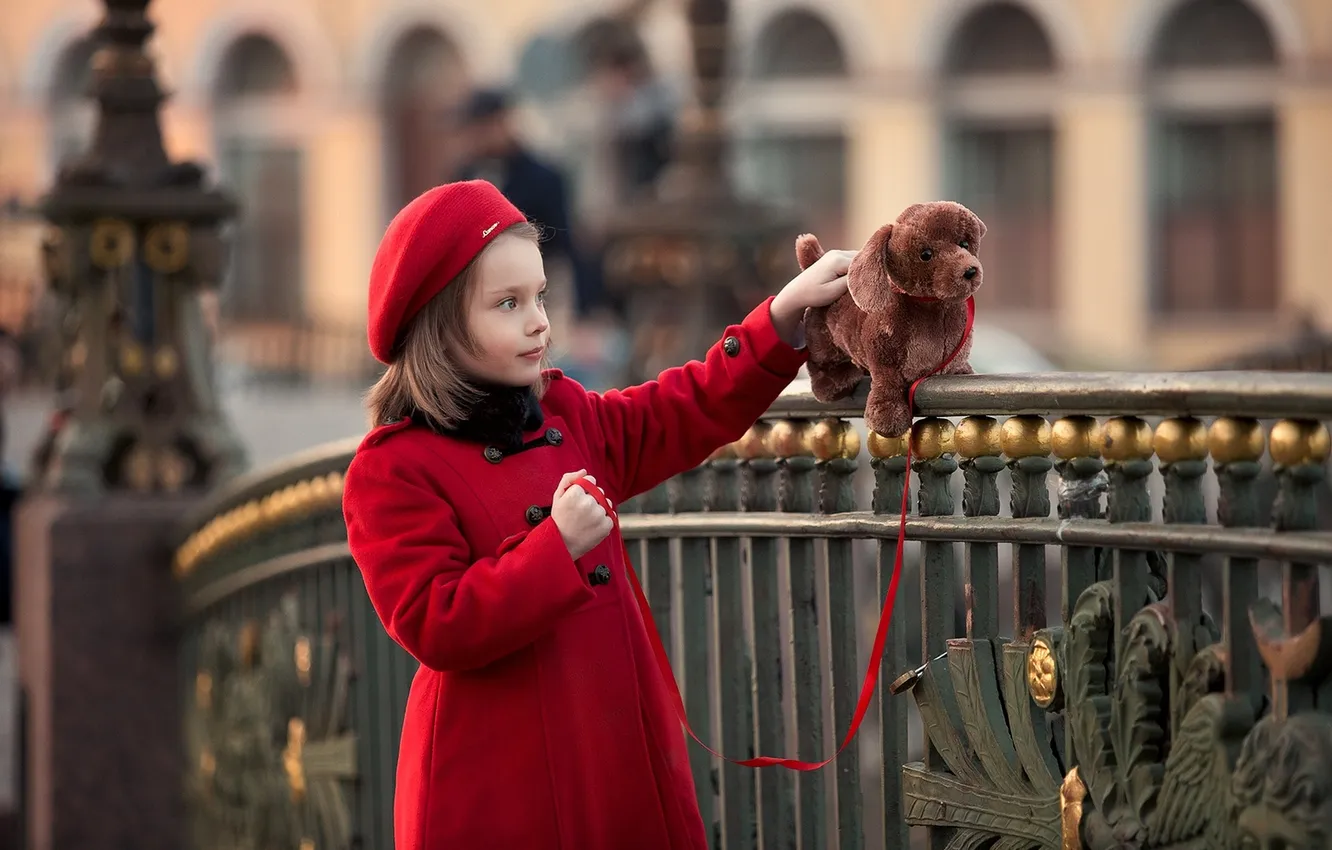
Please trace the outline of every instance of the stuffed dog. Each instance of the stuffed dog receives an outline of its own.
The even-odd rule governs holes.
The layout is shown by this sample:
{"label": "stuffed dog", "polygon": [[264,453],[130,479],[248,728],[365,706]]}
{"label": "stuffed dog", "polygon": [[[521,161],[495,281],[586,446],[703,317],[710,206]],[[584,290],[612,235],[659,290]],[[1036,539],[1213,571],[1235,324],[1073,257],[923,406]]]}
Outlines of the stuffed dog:
{"label": "stuffed dog", "polygon": [[[937,370],[959,344],[966,330],[968,298],[982,285],[983,272],[977,253],[987,227],[972,211],[952,201],[912,205],[873,235],[849,266],[848,293],[827,307],[810,309],[806,316],[809,373],[814,396],[825,404],[851,396],[867,372],[871,381],[864,414],[869,429],[886,436],[899,436],[910,429],[912,418],[906,391],[914,381]],[[814,234],[799,236],[795,246],[800,267],[805,268],[825,253]],[[939,374],[970,374],[968,337],[951,363]]]}

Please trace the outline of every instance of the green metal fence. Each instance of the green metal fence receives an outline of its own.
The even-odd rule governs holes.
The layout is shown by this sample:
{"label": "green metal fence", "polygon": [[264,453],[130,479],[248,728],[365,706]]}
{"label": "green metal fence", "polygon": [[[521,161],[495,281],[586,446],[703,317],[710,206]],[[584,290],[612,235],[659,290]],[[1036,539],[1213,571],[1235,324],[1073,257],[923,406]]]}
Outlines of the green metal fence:
{"label": "green metal fence", "polygon": [[[977,375],[931,380],[916,397],[922,417],[907,437],[861,432],[857,400],[829,408],[794,386],[746,436],[705,463],[624,506],[622,523],[696,728],[728,754],[825,758],[842,738],[855,704],[894,554],[903,483],[913,482],[904,576],[870,719],[854,745],[823,772],[754,771],[718,762],[690,743],[701,806],[716,848],[835,848],[926,846],[959,850],[1078,847],[1332,846],[1332,641],[1324,638],[1319,566],[1332,563],[1332,534],[1317,497],[1325,490],[1332,377],[1273,373]],[[187,780],[198,847],[390,848],[395,749],[414,663],[380,629],[347,551],[339,498],[352,443],[329,448],[227,487],[191,520],[176,561],[188,620],[181,655],[191,767]]]}

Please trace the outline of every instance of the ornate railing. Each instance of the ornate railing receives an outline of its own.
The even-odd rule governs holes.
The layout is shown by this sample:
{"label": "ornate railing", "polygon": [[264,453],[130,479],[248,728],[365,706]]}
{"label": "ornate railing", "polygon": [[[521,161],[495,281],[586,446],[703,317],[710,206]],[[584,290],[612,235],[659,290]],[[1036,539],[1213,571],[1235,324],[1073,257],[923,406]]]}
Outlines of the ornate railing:
{"label": "ornate railing", "polygon": [[[853,711],[895,551],[901,493],[908,474],[914,483],[904,576],[870,721],[837,763],[815,774],[738,768],[691,749],[701,805],[716,847],[905,847],[909,837],[938,848],[1238,847],[1243,836],[1268,846],[1326,847],[1332,840],[1332,645],[1324,634],[1318,566],[1332,563],[1332,525],[1316,506],[1325,481],[1332,378],[1297,374],[1168,374],[937,378],[920,388],[910,471],[905,441],[858,431],[859,400],[829,408],[796,386],[745,437],[707,462],[625,505],[622,522],[694,723],[724,752],[823,758],[840,742]],[[177,558],[188,623],[181,653],[192,766],[188,782],[200,846],[390,847],[394,754],[413,663],[379,628],[347,551],[340,513],[341,476],[354,444],[343,444],[230,486],[193,518]]]}

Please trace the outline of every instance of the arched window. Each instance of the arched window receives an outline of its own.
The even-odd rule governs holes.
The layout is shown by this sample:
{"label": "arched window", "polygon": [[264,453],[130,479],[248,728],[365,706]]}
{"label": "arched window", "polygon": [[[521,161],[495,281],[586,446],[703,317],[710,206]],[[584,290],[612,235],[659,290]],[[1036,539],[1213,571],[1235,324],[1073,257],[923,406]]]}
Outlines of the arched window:
{"label": "arched window", "polygon": [[53,167],[57,168],[68,159],[82,154],[91,143],[96,121],[96,103],[90,95],[91,62],[97,46],[90,37],[84,36],[75,40],[65,47],[57,61],[49,93],[50,155]]}
{"label": "arched window", "polygon": [[1167,15],[1153,41],[1146,80],[1152,113],[1152,174],[1154,307],[1165,314],[1271,311],[1279,304],[1277,155],[1274,86],[1277,58],[1272,36],[1264,20],[1243,0],[1187,0]]}
{"label": "arched window", "polygon": [[807,10],[794,10],[778,15],[765,26],[759,38],[754,58],[754,74],[763,79],[833,77],[843,77],[848,71],[843,49],[836,35],[822,18]]}
{"label": "arched window", "polygon": [[434,28],[421,26],[410,29],[400,36],[390,55],[382,98],[388,216],[392,215],[421,192],[450,178],[458,157],[456,137],[451,133],[449,119],[466,94],[467,79],[460,53],[452,42]]}
{"label": "arched window", "polygon": [[777,14],[760,29],[750,57],[750,84],[742,93],[740,130],[735,152],[736,180],[741,189],[764,199],[796,207],[805,224],[826,245],[843,244],[847,225],[846,169],[847,145],[844,123],[848,113],[842,97],[849,64],[839,38],[825,20],[809,10],[793,9]]}
{"label": "arched window", "polygon": [[1045,29],[1025,8],[1013,2],[993,2],[975,9],[957,27],[947,42],[941,96],[944,112],[945,142],[944,180],[948,197],[968,206],[984,220],[989,231],[980,253],[987,283],[977,294],[977,302],[1001,310],[1047,311],[1053,307],[1054,237],[1054,171],[1055,135],[1053,119],[1056,58]]}
{"label": "arched window", "polygon": [[225,53],[214,85],[214,119],[220,175],[225,184],[236,194],[241,207],[235,226],[228,284],[222,294],[222,308],[225,318],[248,322],[292,322],[303,318],[304,250],[304,156],[295,125],[300,119],[293,111],[299,84],[292,64],[283,49],[269,36],[251,33],[238,38]]}

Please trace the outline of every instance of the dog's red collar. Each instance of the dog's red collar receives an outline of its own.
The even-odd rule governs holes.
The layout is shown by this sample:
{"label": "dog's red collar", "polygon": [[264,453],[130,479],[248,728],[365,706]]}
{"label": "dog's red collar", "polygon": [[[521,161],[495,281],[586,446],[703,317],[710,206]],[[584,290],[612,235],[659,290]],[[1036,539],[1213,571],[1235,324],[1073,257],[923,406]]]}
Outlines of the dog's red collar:
{"label": "dog's red collar", "polygon": [[897,294],[912,300],[924,302],[937,302],[942,299],[930,296],[920,296],[909,293],[903,290],[895,285],[891,285],[891,290]]}

